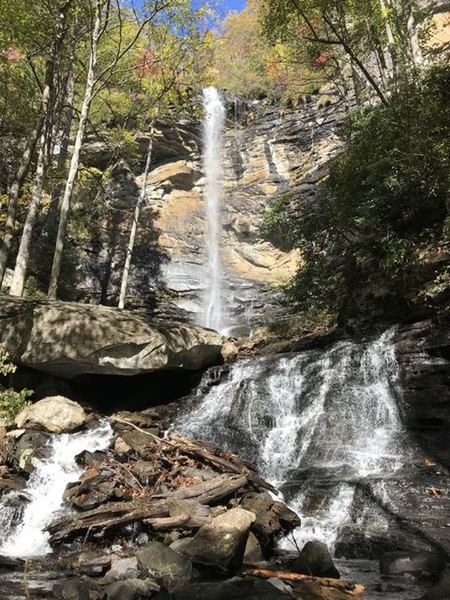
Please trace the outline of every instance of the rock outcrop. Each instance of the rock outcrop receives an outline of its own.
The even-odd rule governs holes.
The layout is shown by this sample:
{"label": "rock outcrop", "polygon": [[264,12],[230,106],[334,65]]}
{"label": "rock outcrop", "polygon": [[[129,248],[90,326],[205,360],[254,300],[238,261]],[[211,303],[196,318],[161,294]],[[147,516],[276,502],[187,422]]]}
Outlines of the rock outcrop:
{"label": "rock outcrop", "polygon": [[179,322],[150,320],[143,315],[99,306],[2,297],[0,301],[0,345],[16,363],[54,375],[69,378],[82,374],[135,375],[170,369],[198,370],[219,361],[223,338],[215,332]]}

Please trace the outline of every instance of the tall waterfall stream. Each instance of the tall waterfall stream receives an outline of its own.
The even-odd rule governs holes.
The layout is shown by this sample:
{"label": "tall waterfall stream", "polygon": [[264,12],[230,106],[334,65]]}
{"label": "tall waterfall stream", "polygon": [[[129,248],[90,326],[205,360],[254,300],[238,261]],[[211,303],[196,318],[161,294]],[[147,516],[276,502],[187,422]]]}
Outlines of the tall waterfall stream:
{"label": "tall waterfall stream", "polygon": [[228,380],[210,389],[197,409],[181,417],[174,427],[186,434],[212,441],[256,463],[267,479],[283,492],[286,499],[302,518],[302,526],[295,534],[299,546],[310,539],[321,539],[333,548],[341,528],[348,520],[357,482],[367,478],[375,479],[393,474],[401,465],[408,447],[399,412],[398,369],[393,341],[394,332],[390,330],[371,343],[340,342],[326,351],[308,351],[298,354],[243,360],[232,367]]}
{"label": "tall waterfall stream", "polygon": [[205,181],[205,188],[204,192],[206,216],[206,236],[207,266],[205,270],[207,278],[203,304],[203,325],[221,332],[224,327],[224,310],[222,298],[223,270],[221,252],[221,211],[222,189],[221,148],[222,137],[225,124],[225,108],[218,90],[212,86],[203,90],[204,121],[203,126],[203,157]]}

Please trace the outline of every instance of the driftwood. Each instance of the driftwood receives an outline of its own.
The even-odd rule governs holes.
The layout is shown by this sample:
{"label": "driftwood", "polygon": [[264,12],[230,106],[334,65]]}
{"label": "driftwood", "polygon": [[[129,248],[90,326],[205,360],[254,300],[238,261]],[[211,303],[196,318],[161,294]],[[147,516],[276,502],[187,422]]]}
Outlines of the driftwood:
{"label": "driftwood", "polygon": [[262,489],[266,489],[276,493],[277,491],[274,487],[259,476],[254,468],[244,460],[233,454],[224,451],[213,444],[185,438],[177,434],[173,433],[169,436],[169,443],[177,447],[181,452],[201,459],[205,462],[211,464],[222,472],[233,472],[244,476],[257,487]]}
{"label": "driftwood", "polygon": [[143,429],[124,418],[113,416],[112,420],[130,427],[141,433],[146,435],[160,446],[165,444],[184,453],[198,458],[207,463],[216,467],[219,471],[229,473],[229,472],[244,475],[250,481],[260,488],[269,490],[276,493],[277,491],[274,487],[259,476],[254,468],[248,463],[239,457],[228,452],[224,452],[221,448],[209,442],[205,442],[189,439],[172,432],[168,438],[161,438]]}
{"label": "driftwood", "polygon": [[[243,476],[232,474],[222,474],[209,481],[193,486],[181,488],[163,495],[156,495],[146,499],[121,502],[107,503],[93,510],[61,519],[51,524],[48,529],[51,535],[50,543],[55,544],[70,540],[80,535],[85,535],[138,521],[144,521],[156,528],[173,528],[183,525],[173,522],[172,527],[168,527],[169,520],[161,520],[169,516],[168,499],[194,499],[203,504],[211,504],[228,497],[247,484],[247,479]],[[195,527],[195,523],[188,526]]]}
{"label": "driftwood", "polygon": [[362,597],[365,591],[365,587],[348,580],[344,580],[328,578],[316,577],[290,572],[277,571],[255,568],[246,570],[245,574],[249,576],[262,578],[266,579],[275,578],[294,583],[305,584],[312,592],[316,591],[324,598],[328,597],[326,593],[327,589],[340,592],[339,598],[343,598],[356,599]]}

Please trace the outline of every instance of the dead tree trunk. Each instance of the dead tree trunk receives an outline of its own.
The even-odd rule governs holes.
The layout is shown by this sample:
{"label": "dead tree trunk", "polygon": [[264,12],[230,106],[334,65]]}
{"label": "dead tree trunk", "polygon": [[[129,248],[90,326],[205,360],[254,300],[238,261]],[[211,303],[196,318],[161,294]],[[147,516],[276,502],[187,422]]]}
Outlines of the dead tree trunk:
{"label": "dead tree trunk", "polygon": [[147,153],[146,163],[141,190],[135,206],[132,223],[130,231],[129,240],[127,246],[125,262],[122,276],[118,307],[119,309],[123,309],[125,305],[131,261],[135,243],[136,235],[140,217],[140,214],[145,201],[148,176],[150,169],[152,157],[154,132],[154,121],[152,121],[150,131],[150,136]]}

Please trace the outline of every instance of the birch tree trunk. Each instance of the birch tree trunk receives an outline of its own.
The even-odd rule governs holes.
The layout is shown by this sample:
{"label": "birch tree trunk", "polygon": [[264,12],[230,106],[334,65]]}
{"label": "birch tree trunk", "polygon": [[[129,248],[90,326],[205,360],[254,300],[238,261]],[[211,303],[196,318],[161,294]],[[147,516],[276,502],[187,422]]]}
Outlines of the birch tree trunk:
{"label": "birch tree trunk", "polygon": [[44,91],[40,109],[41,113],[36,126],[28,140],[22,156],[16,176],[9,189],[7,215],[4,230],[3,242],[0,251],[0,288],[3,282],[7,266],[12,244],[14,234],[18,200],[21,188],[29,169],[31,161],[44,120],[42,116],[46,89]]}
{"label": "birch tree trunk", "polygon": [[393,31],[389,19],[389,12],[385,0],[379,0],[383,16],[385,28],[388,44],[388,49],[392,67],[390,78],[393,79],[397,71],[397,51]]}
{"label": "birch tree trunk", "polygon": [[120,309],[124,309],[125,305],[131,261],[134,248],[135,241],[140,215],[146,196],[146,191],[148,176],[150,169],[152,157],[154,132],[154,121],[152,121],[145,168],[141,190],[135,206],[128,244],[127,246],[125,262],[122,276],[118,307]]}
{"label": "birch tree trunk", "polygon": [[48,125],[43,128],[41,136],[36,170],[31,200],[27,213],[15,265],[13,277],[9,293],[13,296],[22,296],[25,283],[28,265],[33,231],[37,218],[43,190],[43,184],[47,160],[47,145]]}
{"label": "birch tree trunk", "polygon": [[[68,77],[65,95],[65,100],[66,108],[64,117],[64,121],[61,132],[60,145],[57,164],[59,171],[63,171],[68,155],[68,151],[70,138],[70,133],[73,119],[74,109],[73,103],[74,101],[74,83],[73,70],[71,69]],[[47,217],[47,232],[52,240],[56,232],[59,205],[63,189],[63,182],[58,182],[53,189],[51,197],[50,205]]]}
{"label": "birch tree trunk", "polygon": [[410,2],[403,2],[406,22],[406,28],[407,32],[411,58],[413,63],[416,67],[421,66],[423,62],[423,56],[419,41],[418,29],[414,13],[413,5],[411,6]]}
{"label": "birch tree trunk", "polygon": [[101,14],[102,4],[101,0],[97,0],[96,4],[94,26],[92,37],[85,91],[74,148],[72,156],[67,180],[61,206],[50,280],[48,292],[49,299],[56,299],[58,285],[61,269],[61,264],[67,225],[68,216],[75,183],[78,172],[80,159],[80,153],[84,138],[87,120],[92,100],[95,83],[95,72],[97,61],[97,50],[99,38],[101,34]]}
{"label": "birch tree trunk", "polygon": [[37,164],[31,199],[27,214],[16,260],[13,277],[9,293],[14,296],[22,296],[25,284],[29,260],[33,230],[39,213],[39,209],[42,197],[45,172],[49,156],[48,136],[51,136],[51,114],[53,101],[56,65],[60,57],[67,28],[67,15],[73,0],[67,0],[64,7],[59,11],[57,31],[47,63],[41,107],[43,122],[40,139]]}

